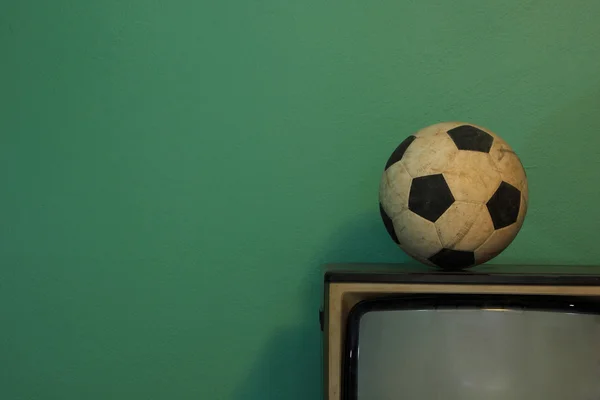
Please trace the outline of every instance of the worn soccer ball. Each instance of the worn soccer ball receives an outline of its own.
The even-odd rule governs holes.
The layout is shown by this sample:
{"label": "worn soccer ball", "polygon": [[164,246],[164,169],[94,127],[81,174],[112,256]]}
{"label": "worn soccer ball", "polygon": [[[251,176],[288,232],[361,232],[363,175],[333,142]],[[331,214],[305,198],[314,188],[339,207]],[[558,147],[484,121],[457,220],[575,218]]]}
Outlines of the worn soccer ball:
{"label": "worn soccer ball", "polygon": [[409,136],[394,150],[386,163],[380,184],[379,195],[380,210],[384,225],[392,239],[409,255],[420,262],[447,270],[460,270],[484,263],[499,255],[514,240],[521,228],[527,211],[528,197],[528,186],[526,173],[518,156],[504,140],[490,130],[470,123],[445,122],[428,126]]}

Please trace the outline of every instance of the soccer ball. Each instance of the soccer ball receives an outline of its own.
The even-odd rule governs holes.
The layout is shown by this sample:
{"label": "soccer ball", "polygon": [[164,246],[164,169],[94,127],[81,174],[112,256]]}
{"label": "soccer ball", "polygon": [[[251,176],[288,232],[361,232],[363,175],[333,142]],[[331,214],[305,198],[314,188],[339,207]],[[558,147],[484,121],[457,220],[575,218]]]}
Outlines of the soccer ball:
{"label": "soccer ball", "polygon": [[521,228],[527,211],[528,187],[526,174],[519,158],[505,141],[489,130],[473,124],[456,122],[443,122],[426,127],[405,139],[393,152],[386,163],[379,187],[379,208],[384,225],[392,239],[409,255],[420,262],[446,270],[460,270],[486,262],[500,254],[514,239]]}

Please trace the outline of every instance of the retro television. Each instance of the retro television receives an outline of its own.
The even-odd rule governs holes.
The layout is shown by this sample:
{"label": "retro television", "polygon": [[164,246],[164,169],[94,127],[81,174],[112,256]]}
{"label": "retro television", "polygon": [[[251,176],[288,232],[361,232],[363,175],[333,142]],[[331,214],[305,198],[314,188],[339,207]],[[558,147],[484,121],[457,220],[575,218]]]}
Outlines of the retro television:
{"label": "retro television", "polygon": [[418,266],[367,264],[336,264],[326,266],[321,321],[324,342],[324,400],[434,400],[504,399],[517,400],[600,400],[600,268],[591,266],[481,266],[469,271],[450,273]]}

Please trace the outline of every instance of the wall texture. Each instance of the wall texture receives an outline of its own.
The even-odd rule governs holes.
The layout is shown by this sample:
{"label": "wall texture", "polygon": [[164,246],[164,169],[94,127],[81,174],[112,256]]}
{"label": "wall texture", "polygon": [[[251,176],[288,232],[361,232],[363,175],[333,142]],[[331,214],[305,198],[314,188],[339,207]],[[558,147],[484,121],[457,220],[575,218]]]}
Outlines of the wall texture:
{"label": "wall texture", "polygon": [[599,2],[514,0],[499,2],[459,1],[181,1],[56,1],[4,0],[0,8],[0,398],[14,400],[147,399],[318,399],[320,395],[320,339],[317,320],[321,263],[336,261],[403,261],[407,258],[390,241],[377,216],[377,186],[385,160],[399,141],[420,127],[443,120],[465,120],[487,126],[505,138],[522,157],[530,179],[530,210],[522,232],[496,263],[596,263],[600,257],[597,241],[600,102]]}

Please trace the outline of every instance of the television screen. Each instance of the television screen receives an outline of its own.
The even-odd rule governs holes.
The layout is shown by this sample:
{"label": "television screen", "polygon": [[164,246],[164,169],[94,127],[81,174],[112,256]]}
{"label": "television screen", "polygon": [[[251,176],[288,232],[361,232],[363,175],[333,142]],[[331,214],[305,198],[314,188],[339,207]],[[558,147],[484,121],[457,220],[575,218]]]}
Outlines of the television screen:
{"label": "television screen", "polygon": [[491,297],[453,298],[415,296],[399,299],[390,299],[361,303],[353,309],[348,319],[345,367],[345,400],[431,400],[435,399],[454,400],[600,400],[600,317],[597,305],[587,303],[579,299]]}

